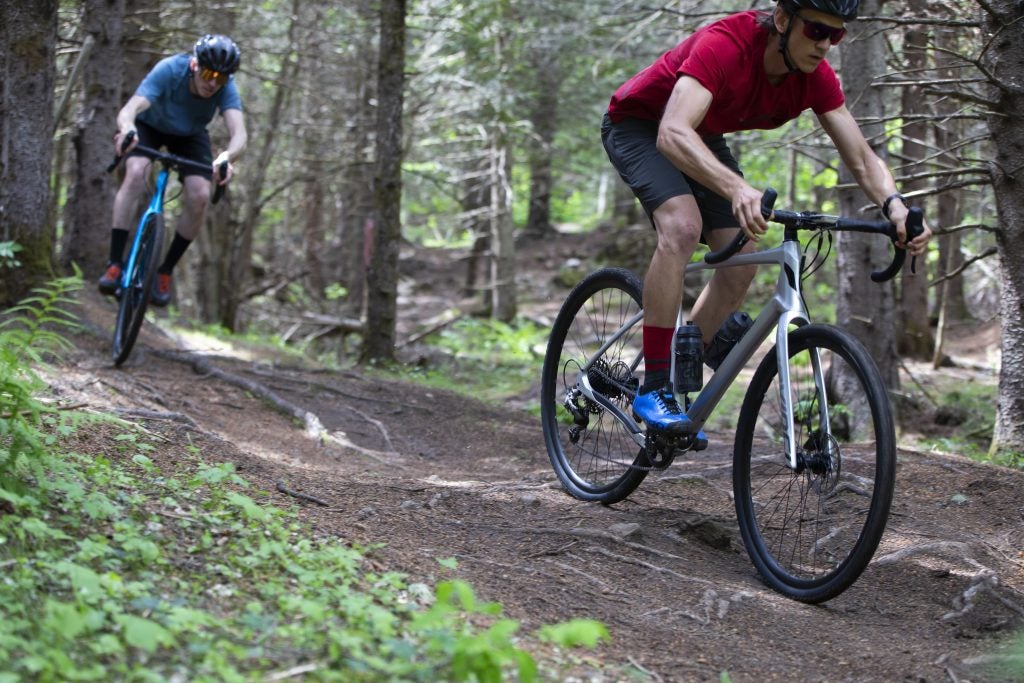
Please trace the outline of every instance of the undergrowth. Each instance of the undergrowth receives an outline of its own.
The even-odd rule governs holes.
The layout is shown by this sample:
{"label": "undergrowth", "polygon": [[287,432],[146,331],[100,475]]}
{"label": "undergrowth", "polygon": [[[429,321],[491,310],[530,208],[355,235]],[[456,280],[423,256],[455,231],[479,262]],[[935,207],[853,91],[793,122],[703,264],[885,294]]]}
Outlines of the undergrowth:
{"label": "undergrowth", "polygon": [[[480,318],[464,317],[425,339],[426,344],[439,350],[439,354],[414,365],[397,366],[385,372],[400,379],[431,387],[450,389],[484,402],[499,402],[525,394],[538,382],[548,337],[550,330],[524,318],[518,318],[512,323]],[[539,403],[527,407],[539,414]]]}
{"label": "undergrowth", "polygon": [[[205,463],[200,448],[187,446],[170,472],[159,466],[153,454],[160,436],[112,417],[66,411],[39,398],[46,386],[34,369],[67,345],[55,329],[73,324],[65,305],[81,280],[73,277],[42,289],[16,309],[0,329],[0,675],[0,683],[19,681],[176,680],[205,681],[281,680],[302,677],[324,681],[450,681],[560,680],[575,660],[563,648],[595,646],[609,635],[598,621],[574,620],[522,635],[497,603],[480,602],[469,585],[455,578],[431,588],[410,582],[406,575],[371,569],[366,548],[352,547],[339,538],[318,536],[292,511],[274,507],[227,463]],[[536,659],[527,646],[549,653]],[[88,437],[78,431],[91,422]]]}

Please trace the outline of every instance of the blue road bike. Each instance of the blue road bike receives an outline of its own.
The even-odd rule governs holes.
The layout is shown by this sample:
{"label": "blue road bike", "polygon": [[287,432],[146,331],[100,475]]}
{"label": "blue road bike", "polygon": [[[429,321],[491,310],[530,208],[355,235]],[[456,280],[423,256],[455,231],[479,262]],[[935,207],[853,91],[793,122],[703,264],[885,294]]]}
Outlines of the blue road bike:
{"label": "blue road bike", "polygon": [[[139,222],[126,259],[116,293],[119,304],[113,338],[112,355],[115,366],[120,366],[129,357],[142,325],[154,286],[164,244],[164,214],[165,196],[171,171],[184,169],[207,170],[209,165],[143,146],[139,144],[136,148],[160,164],[150,201]],[[223,186],[217,185],[212,198],[212,203],[217,203],[223,193]],[[123,153],[111,163],[107,170],[111,173],[125,157]],[[123,144],[123,150],[127,148],[134,136],[130,133]],[[227,161],[218,170],[222,178],[227,171]]]}

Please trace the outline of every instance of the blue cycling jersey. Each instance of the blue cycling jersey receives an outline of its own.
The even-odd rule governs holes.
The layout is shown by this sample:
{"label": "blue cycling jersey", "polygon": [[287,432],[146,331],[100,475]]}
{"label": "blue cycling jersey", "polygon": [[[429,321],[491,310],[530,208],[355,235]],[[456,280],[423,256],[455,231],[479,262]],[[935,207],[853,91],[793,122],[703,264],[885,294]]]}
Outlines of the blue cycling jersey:
{"label": "blue cycling jersey", "polygon": [[191,75],[188,67],[191,54],[183,53],[162,59],[147,75],[134,93],[147,99],[151,106],[137,116],[139,120],[166,134],[190,137],[203,131],[220,109],[222,113],[228,109],[241,109],[241,100],[233,77],[210,98],[202,98],[191,93],[189,86]]}

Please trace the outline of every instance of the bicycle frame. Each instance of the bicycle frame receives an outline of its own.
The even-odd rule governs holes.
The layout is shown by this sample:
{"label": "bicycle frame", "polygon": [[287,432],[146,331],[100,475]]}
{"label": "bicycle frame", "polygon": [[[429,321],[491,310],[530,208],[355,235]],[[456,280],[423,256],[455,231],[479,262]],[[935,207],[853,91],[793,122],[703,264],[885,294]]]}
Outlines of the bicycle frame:
{"label": "bicycle frame", "polygon": [[[750,265],[777,265],[779,272],[775,292],[758,314],[752,326],[725,358],[716,372],[688,406],[686,413],[693,426],[693,434],[701,429],[736,378],[774,328],[780,381],[781,399],[787,423],[784,441],[789,464],[792,469],[797,469],[797,452],[791,406],[789,369],[788,333],[791,325],[803,326],[810,322],[800,294],[800,244],[794,235],[787,234],[780,246],[761,251],[737,254],[722,262],[709,264],[704,261],[688,264],[687,273]],[[586,397],[596,402],[612,414],[631,434],[634,441],[641,447],[645,445],[645,435],[640,426],[614,404],[599,393],[594,392],[589,382],[588,372],[596,361],[627,332],[642,321],[644,311],[640,311],[615,332],[578,373],[577,385]],[[812,359],[816,384],[822,396],[826,395],[819,359],[815,354]],[[827,400],[819,404],[821,424],[828,425]],[[634,372],[642,360],[641,352],[629,366]],[[674,353],[671,364],[671,376],[674,385],[676,369]],[[681,309],[677,325],[683,323],[683,313]]]}
{"label": "bicycle frame", "polygon": [[161,214],[163,211],[165,191],[169,180],[170,172],[167,167],[162,167],[159,171],[156,179],[155,188],[149,204],[139,221],[133,240],[128,259],[122,271],[120,287],[122,291],[129,287],[131,275],[134,271],[136,259],[139,253],[139,247],[142,237],[142,229],[148,217],[155,214]]}

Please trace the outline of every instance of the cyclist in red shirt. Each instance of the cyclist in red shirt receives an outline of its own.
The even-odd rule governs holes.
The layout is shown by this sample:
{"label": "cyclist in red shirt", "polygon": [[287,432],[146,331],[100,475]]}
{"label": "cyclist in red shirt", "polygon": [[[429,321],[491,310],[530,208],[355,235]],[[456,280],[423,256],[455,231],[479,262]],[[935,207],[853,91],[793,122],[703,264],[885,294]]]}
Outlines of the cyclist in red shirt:
{"label": "cyclist in red shirt", "polygon": [[[602,138],[611,162],[639,199],[659,236],[645,280],[643,339],[646,377],[632,408],[650,429],[673,433],[688,431],[687,420],[675,399],[669,378],[673,336],[682,293],[684,269],[702,237],[713,251],[724,248],[741,228],[751,239],[743,251],[750,251],[768,225],[760,212],[761,192],[746,182],[722,135],[743,130],[777,128],[810,107],[867,196],[876,202],[897,228],[901,245],[915,255],[923,253],[931,234],[928,228],[912,242],[905,242],[908,209],[887,166],[871,149],[846,105],[837,77],[825,56],[845,35],[845,21],[855,20],[860,0],[779,0],[773,12],[746,11],[703,27],[622,85],[614,94],[602,125]],[[692,318],[702,331],[709,365],[715,368],[729,348],[712,334],[741,303],[757,269],[752,266],[717,270],[693,306]]]}

